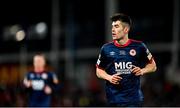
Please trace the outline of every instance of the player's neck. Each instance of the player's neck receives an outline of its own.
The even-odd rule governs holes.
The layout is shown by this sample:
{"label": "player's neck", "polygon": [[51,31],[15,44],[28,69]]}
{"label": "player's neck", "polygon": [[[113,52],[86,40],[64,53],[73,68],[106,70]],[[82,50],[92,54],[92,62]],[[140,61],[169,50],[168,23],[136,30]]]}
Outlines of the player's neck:
{"label": "player's neck", "polygon": [[128,36],[129,35],[125,36],[123,37],[125,38],[119,39],[116,41],[121,45],[123,45],[127,43],[129,39]]}
{"label": "player's neck", "polygon": [[40,73],[44,72],[45,69],[43,68],[34,68],[34,70],[36,73]]}

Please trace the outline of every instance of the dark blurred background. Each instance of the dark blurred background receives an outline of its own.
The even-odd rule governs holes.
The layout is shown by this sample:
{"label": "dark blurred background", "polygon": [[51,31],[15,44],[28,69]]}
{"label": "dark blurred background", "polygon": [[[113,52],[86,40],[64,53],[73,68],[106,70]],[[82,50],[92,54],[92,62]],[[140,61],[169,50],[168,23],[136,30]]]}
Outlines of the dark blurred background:
{"label": "dark blurred background", "polygon": [[144,106],[180,106],[180,86],[179,57],[179,23],[180,25],[179,8],[180,5],[179,0],[1,0],[0,3],[0,106],[27,106],[27,94],[22,87],[22,81],[25,74],[32,66],[32,58],[35,53],[42,52],[46,54],[48,61],[48,67],[57,74],[60,81],[61,89],[53,94],[52,106],[107,106],[104,89],[104,81],[97,78],[95,74],[95,65],[101,46],[105,43],[111,40],[111,23],[109,18],[113,13],[120,12],[130,15],[133,21],[133,25],[129,36],[134,39],[141,40],[147,45],[157,62],[158,70],[154,73],[147,74],[142,77],[142,88],[144,93],[145,101]]}

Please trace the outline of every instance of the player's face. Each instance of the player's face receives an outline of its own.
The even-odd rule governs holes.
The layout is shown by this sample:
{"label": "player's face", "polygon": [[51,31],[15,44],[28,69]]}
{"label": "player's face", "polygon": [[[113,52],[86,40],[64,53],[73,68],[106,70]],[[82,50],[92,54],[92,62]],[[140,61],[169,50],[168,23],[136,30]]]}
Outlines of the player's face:
{"label": "player's face", "polygon": [[125,27],[121,21],[117,20],[118,21],[113,21],[112,24],[112,36],[113,40],[121,39],[125,38],[124,37],[127,33],[127,27]]}
{"label": "player's face", "polygon": [[44,71],[45,63],[45,58],[42,56],[35,56],[33,60],[33,61],[35,72],[40,72]]}

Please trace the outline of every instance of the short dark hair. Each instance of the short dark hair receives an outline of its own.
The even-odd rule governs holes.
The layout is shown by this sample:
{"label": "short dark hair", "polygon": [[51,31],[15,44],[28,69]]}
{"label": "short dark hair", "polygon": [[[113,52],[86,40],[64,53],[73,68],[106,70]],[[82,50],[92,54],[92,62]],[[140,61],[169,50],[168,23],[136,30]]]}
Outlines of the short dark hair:
{"label": "short dark hair", "polygon": [[110,17],[111,21],[117,21],[118,20],[128,24],[131,28],[132,24],[132,20],[131,19],[128,15],[121,13],[115,13],[114,15]]}

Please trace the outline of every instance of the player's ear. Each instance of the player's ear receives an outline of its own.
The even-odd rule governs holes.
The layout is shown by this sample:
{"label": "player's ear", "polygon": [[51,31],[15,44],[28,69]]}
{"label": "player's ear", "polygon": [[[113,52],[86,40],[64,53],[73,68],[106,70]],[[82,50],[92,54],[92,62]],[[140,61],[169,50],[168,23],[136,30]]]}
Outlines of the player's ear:
{"label": "player's ear", "polygon": [[124,34],[125,32],[127,34],[129,31],[129,27],[125,26],[124,30]]}

